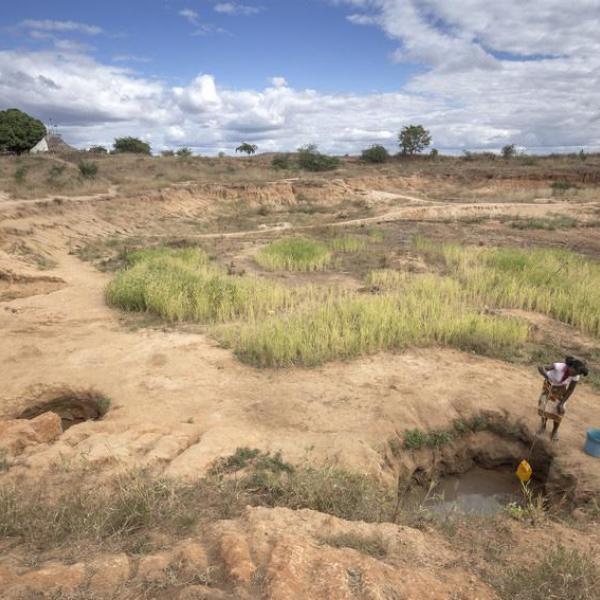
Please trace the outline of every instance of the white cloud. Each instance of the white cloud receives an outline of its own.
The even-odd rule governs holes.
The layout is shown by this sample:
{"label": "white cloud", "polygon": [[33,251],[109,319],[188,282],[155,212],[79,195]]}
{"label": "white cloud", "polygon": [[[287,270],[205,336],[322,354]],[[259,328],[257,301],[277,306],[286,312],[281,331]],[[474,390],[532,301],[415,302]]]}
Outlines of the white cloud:
{"label": "white cloud", "polygon": [[214,10],[219,13],[231,15],[250,15],[259,13],[262,9],[259,7],[235,3],[236,2],[220,2],[214,5]]}
{"label": "white cloud", "polygon": [[35,20],[29,19],[21,22],[20,27],[36,31],[55,32],[70,32],[81,33],[89,35],[98,35],[104,31],[101,27],[78,22],[70,21],[44,20]]}
{"label": "white cloud", "polygon": [[[356,152],[371,144],[381,143],[394,150],[397,133],[404,124],[421,123],[432,131],[436,148],[498,148],[507,143],[533,148],[600,147],[600,111],[597,100],[600,95],[600,37],[600,11],[592,9],[593,0],[572,0],[568,5],[554,0],[507,1],[497,6],[482,0],[464,0],[461,5],[443,0],[337,0],[348,7],[352,23],[378,27],[399,45],[394,59],[419,63],[421,67],[403,88],[391,93],[333,94],[291,87],[283,76],[272,77],[261,90],[222,88],[210,73],[200,74],[188,83],[175,87],[118,66],[103,64],[76,47],[47,50],[43,52],[0,51],[0,106],[18,106],[45,120],[57,122],[68,142],[83,146],[95,143],[108,144],[119,135],[144,135],[156,150],[167,145],[187,145],[207,154],[239,144],[243,140],[258,144],[261,150],[289,150],[314,141],[325,151]],[[180,14],[199,30],[201,25],[197,12],[187,8]]]}
{"label": "white cloud", "polygon": [[279,88],[286,87],[288,84],[287,80],[283,77],[277,76],[272,78],[271,77],[270,82],[273,87]]}
{"label": "white cloud", "polygon": [[178,14],[192,24],[196,26],[200,25],[199,15],[194,9],[187,8],[180,10]]}

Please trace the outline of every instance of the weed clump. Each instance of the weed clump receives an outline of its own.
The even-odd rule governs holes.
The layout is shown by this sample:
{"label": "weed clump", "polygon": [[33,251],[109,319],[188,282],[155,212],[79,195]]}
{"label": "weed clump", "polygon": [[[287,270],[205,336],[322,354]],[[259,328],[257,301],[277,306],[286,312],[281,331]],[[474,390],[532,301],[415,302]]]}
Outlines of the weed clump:
{"label": "weed clump", "polygon": [[331,254],[326,245],[317,241],[301,237],[292,237],[274,241],[259,252],[256,259],[259,265],[268,270],[309,271],[325,270],[331,259]]}

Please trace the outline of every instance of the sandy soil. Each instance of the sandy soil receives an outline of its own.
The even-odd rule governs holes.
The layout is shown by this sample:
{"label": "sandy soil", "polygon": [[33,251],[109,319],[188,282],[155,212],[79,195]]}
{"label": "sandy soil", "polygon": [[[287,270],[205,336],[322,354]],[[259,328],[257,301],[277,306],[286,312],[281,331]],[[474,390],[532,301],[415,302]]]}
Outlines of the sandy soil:
{"label": "sandy soil", "polygon": [[[166,197],[111,202],[77,198],[67,205],[52,203],[41,211],[9,213],[1,225],[14,236],[26,231],[28,243],[47,252],[58,265],[48,274],[65,282],[61,289],[40,295],[35,288],[30,296],[1,302],[0,327],[3,333],[0,353],[4,382],[0,398],[0,412],[11,417],[40,386],[55,385],[94,387],[112,398],[114,406],[104,421],[78,426],[80,443],[89,449],[93,436],[118,449],[153,428],[167,435],[182,435],[187,440],[163,466],[172,475],[199,476],[212,460],[243,445],[281,451],[289,461],[326,462],[385,474],[383,453],[387,441],[408,428],[445,427],[455,417],[487,409],[505,411],[514,419],[524,419],[532,427],[536,427],[535,405],[541,381],[533,370],[446,349],[411,350],[401,354],[385,354],[308,370],[257,370],[240,364],[231,353],[218,347],[213,340],[199,333],[156,328],[132,329],[120,313],[106,307],[102,293],[110,277],[68,253],[68,249],[84,237],[147,230],[158,233],[167,218],[172,220],[199,213],[209,202],[182,191]],[[353,224],[439,218],[486,213],[531,216],[544,214],[549,204],[461,204],[423,203],[418,197],[367,190],[362,192],[382,205],[379,215],[349,222]],[[558,447],[563,464],[587,485],[600,489],[600,473],[593,459],[581,452],[586,428],[600,421],[600,398],[585,385],[573,398]],[[12,255],[3,254],[0,264],[20,273],[28,269]],[[573,206],[552,202],[552,212],[573,211]],[[115,451],[133,461],[138,450]],[[233,237],[255,235],[250,231],[227,234]],[[400,207],[389,209],[396,199],[407,203]],[[45,464],[41,458],[30,461],[29,466]],[[583,215],[591,208],[587,204],[578,211]]]}

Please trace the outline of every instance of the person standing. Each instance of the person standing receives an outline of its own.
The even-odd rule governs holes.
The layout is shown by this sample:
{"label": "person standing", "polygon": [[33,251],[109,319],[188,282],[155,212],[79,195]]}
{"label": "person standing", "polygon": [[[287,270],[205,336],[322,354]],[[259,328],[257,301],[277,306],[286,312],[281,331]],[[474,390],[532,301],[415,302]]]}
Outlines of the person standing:
{"label": "person standing", "polygon": [[566,410],[565,404],[573,393],[582,375],[587,376],[589,371],[585,362],[572,356],[567,356],[563,362],[558,362],[548,366],[539,366],[538,370],[544,378],[543,389],[538,402],[538,413],[541,418],[540,434],[545,432],[548,420],[553,420],[553,429],[551,435],[551,440],[556,442],[559,438],[558,431]]}

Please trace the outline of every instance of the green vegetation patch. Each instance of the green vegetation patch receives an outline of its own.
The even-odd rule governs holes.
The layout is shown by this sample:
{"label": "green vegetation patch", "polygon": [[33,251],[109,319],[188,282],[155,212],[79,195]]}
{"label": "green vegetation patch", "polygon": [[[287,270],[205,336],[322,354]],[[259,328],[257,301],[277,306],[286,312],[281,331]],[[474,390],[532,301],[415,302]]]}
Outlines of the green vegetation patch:
{"label": "green vegetation patch", "polygon": [[505,308],[515,308],[539,312],[576,327],[586,333],[600,337],[600,263],[567,250],[547,249],[486,248],[434,243],[418,237],[415,242],[416,249],[432,262],[439,265],[454,279],[462,285],[473,304],[481,306],[488,305]]}
{"label": "green vegetation patch", "polygon": [[423,346],[439,344],[492,356],[512,355],[527,340],[528,326],[520,320],[481,314],[471,308],[464,298],[459,284],[447,278],[430,275],[406,277],[401,291],[379,296],[333,296],[317,305],[312,305],[293,314],[246,323],[227,340],[242,360],[261,367],[312,366],[340,358],[347,359],[384,350],[400,350],[410,345]]}
{"label": "green vegetation patch", "polygon": [[272,271],[281,270],[305,272],[323,270],[328,266],[331,260],[331,254],[326,244],[311,239],[300,237],[292,237],[274,241],[261,250],[256,257],[256,260],[261,267]]}
{"label": "green vegetation patch", "polygon": [[209,264],[208,257],[203,251],[194,248],[179,250],[159,248],[137,251],[128,256],[127,261],[132,266],[117,274],[107,288],[106,295],[109,304],[130,311],[147,311],[158,315],[169,321],[182,321],[186,320],[204,323],[219,323],[240,318],[255,318],[279,309],[292,307],[295,297],[294,292],[276,283],[250,276],[230,276],[218,267]]}

